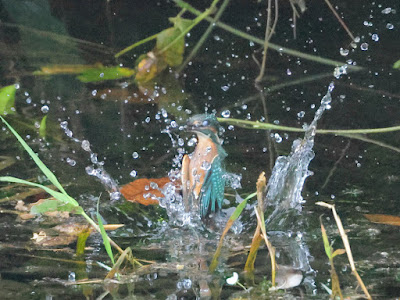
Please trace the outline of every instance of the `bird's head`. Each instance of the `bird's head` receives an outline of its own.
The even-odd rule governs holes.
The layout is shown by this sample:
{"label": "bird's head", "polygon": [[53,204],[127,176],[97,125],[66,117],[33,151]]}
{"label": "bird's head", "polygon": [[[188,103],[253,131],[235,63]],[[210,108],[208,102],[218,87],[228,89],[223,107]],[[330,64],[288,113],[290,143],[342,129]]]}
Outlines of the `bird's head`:
{"label": "bird's head", "polygon": [[187,122],[187,126],[188,130],[197,134],[206,136],[212,139],[214,142],[219,144],[219,139],[218,134],[220,126],[220,125],[217,119],[214,114],[198,114],[190,118]]}

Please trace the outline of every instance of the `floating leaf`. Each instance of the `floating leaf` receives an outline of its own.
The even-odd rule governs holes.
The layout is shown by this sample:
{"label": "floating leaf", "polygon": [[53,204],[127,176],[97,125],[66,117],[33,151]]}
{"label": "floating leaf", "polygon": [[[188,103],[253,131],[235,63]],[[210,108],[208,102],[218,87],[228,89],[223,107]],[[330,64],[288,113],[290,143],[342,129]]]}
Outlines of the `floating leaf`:
{"label": "floating leaf", "polygon": [[0,89],[0,115],[13,114],[16,112],[12,108],[14,107],[15,101],[15,97],[16,89],[14,85],[10,85]]}
{"label": "floating leaf", "polygon": [[[168,176],[161,178],[153,178],[149,179],[145,178],[138,179],[130,183],[123,186],[120,191],[125,198],[129,201],[133,202],[137,202],[144,205],[156,205],[160,202],[155,198],[160,198],[164,196],[160,190],[167,184],[171,182]],[[153,188],[156,183],[158,188]]]}
{"label": "floating leaf", "polygon": [[396,216],[380,214],[364,214],[365,217],[370,221],[374,223],[385,224],[389,225],[400,226],[400,217]]}

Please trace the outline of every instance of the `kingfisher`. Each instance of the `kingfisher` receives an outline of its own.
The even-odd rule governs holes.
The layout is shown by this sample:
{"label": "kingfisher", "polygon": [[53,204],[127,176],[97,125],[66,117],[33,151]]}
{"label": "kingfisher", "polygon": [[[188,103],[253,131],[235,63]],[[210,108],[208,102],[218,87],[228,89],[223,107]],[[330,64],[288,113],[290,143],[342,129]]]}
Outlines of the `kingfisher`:
{"label": "kingfisher", "polygon": [[221,208],[224,197],[224,192],[226,177],[226,173],[222,163],[227,154],[222,147],[218,134],[220,126],[214,114],[200,114],[192,117],[188,120],[187,125],[188,131],[195,133],[197,136],[197,144],[193,153],[184,156],[182,162],[182,167],[181,171],[183,198],[186,211],[199,211],[202,219],[209,213]]}

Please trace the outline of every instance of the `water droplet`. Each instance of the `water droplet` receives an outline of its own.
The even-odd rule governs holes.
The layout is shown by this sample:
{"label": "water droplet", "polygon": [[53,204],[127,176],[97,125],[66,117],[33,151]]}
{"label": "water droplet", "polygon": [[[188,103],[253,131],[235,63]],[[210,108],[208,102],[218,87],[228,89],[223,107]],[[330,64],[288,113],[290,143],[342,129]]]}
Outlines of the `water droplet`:
{"label": "water droplet", "polygon": [[117,191],[115,192],[111,192],[109,193],[110,197],[111,200],[115,201],[120,199],[121,197],[121,193]]}
{"label": "water droplet", "polygon": [[197,139],[193,137],[193,138],[190,139],[187,143],[187,145],[191,147],[192,146],[193,146],[197,143]]}
{"label": "water droplet", "polygon": [[300,119],[304,117],[305,116],[305,112],[303,111],[299,111],[301,112],[297,113],[297,117]]}
{"label": "water droplet", "polygon": [[74,282],[76,277],[75,272],[69,271],[68,280],[69,281],[70,281]]}
{"label": "water droplet", "polygon": [[182,283],[183,283],[183,288],[187,290],[191,288],[192,284],[192,281],[189,279],[184,279]]}
{"label": "water droplet", "polygon": [[384,9],[380,12],[383,14],[390,14],[392,11],[393,10],[389,7]]}
{"label": "water droplet", "polygon": [[90,146],[90,142],[87,140],[83,140],[81,144],[82,149],[85,151],[89,152],[91,151]]}
{"label": "water droplet", "polygon": [[230,87],[227,85],[223,86],[221,86],[221,89],[224,91],[228,91]]}
{"label": "water droplet", "polygon": [[288,76],[292,75],[292,73],[290,69],[287,69],[286,72]]}
{"label": "water droplet", "polygon": [[46,114],[47,112],[48,114],[49,109],[50,108],[46,105],[45,105],[41,107],[41,111]]}
{"label": "water droplet", "polygon": [[132,170],[129,175],[132,177],[136,177],[137,175],[137,171],[136,170]]}
{"label": "water droplet", "polygon": [[145,120],[146,123],[149,123],[151,119],[149,118],[151,117],[147,117]]}
{"label": "water droplet", "polygon": [[91,96],[96,96],[97,94],[97,90],[95,89],[96,90],[92,90],[91,94],[93,95]]}
{"label": "water droplet", "polygon": [[336,67],[334,70],[334,74],[333,74],[335,78],[339,79],[341,75],[346,74],[347,74],[347,65],[344,65],[340,67]]}
{"label": "water droplet", "polygon": [[340,54],[343,56],[347,56],[349,54],[349,50],[348,49],[340,48]]}
{"label": "water droplet", "polygon": [[368,50],[368,45],[369,47],[368,43],[362,43],[360,47],[362,51],[364,51]]}
{"label": "water droplet", "polygon": [[390,23],[387,23],[386,28],[390,30],[392,30],[394,27],[394,25]]}
{"label": "water droplet", "polygon": [[76,161],[70,158],[67,158],[66,161],[69,165],[74,166],[76,165]]}
{"label": "water droplet", "polygon": [[277,143],[281,143],[282,141],[282,137],[277,133],[275,133],[274,136],[275,140]]}
{"label": "water droplet", "polygon": [[201,169],[206,170],[206,171],[210,169],[211,167],[211,163],[210,163],[207,161],[203,161],[201,165]]}
{"label": "water droplet", "polygon": [[222,117],[227,118],[231,117],[230,116],[230,113],[232,113],[228,110],[225,110],[221,113]]}
{"label": "water droplet", "polygon": [[137,152],[133,152],[132,155],[133,158],[136,159],[140,156],[139,155]]}
{"label": "water droplet", "polygon": [[91,161],[93,164],[97,164],[98,162],[98,158],[96,153],[91,153],[90,156]]}
{"label": "water droplet", "polygon": [[376,42],[379,41],[379,37],[378,34],[372,34],[371,39]]}
{"label": "water droplet", "polygon": [[220,41],[220,37],[216,35],[214,36],[214,40],[219,41]]}

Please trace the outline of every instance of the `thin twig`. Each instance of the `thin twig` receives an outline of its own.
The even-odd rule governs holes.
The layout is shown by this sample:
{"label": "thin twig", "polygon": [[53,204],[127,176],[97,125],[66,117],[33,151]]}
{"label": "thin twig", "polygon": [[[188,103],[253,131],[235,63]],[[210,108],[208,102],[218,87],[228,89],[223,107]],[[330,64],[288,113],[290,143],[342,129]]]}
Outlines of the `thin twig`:
{"label": "thin twig", "polygon": [[331,4],[329,0],[325,0],[325,1],[328,6],[339,22],[346,31],[350,38],[354,41],[355,39],[353,35],[347,26],[344,22],[340,17],[334,8]]}
{"label": "thin twig", "polygon": [[224,0],[224,1],[216,14],[214,18],[214,20],[208,27],[195,46],[182,64],[177,70],[178,75],[181,72],[197,53],[208,37],[211,33],[215,26],[214,24],[218,21],[228,5],[230,1],[231,0]]}
{"label": "thin twig", "polygon": [[272,28],[270,26],[271,20],[272,0],[268,0],[268,6],[267,21],[265,35],[263,54],[263,59],[261,65],[260,72],[256,79],[255,80],[256,83],[261,81],[264,76],[266,65],[267,54],[269,45],[269,42],[275,30],[276,25],[278,20],[278,0],[275,0],[275,9],[274,22]]}
{"label": "thin twig", "polygon": [[345,155],[347,151],[349,148],[351,141],[349,140],[345,147],[341,152],[341,154],[339,158],[334,164],[329,173],[324,183],[321,187],[321,190],[323,190],[326,186],[336,170],[338,165],[341,161]]}
{"label": "thin twig", "polygon": [[[287,48],[269,42],[269,48],[285,54],[301,58],[323,64],[327,65],[336,66],[341,66],[346,64],[346,63],[308,54],[295,50]],[[215,25],[235,35],[258,44],[264,45],[264,40],[258,38],[236,29],[220,21],[215,23]],[[192,6],[182,0],[173,0],[178,6],[186,8],[189,12],[195,15],[199,15],[203,13]],[[360,66],[348,65],[348,70],[360,70],[364,68]],[[204,19],[212,23],[214,18],[207,17]]]}

